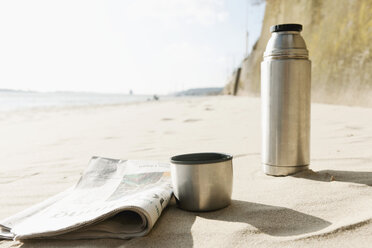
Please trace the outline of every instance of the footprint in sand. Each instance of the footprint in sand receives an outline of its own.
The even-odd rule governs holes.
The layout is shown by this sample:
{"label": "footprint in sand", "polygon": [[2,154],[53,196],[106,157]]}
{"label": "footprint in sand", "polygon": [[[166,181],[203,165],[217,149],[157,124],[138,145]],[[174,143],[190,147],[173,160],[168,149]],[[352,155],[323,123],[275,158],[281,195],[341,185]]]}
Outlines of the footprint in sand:
{"label": "footprint in sand", "polygon": [[108,137],[104,137],[104,139],[115,139],[119,137],[110,136],[106,136]]}
{"label": "footprint in sand", "polygon": [[237,158],[251,156],[257,156],[261,154],[259,153],[245,153],[243,154],[236,154],[232,156],[235,158]]}
{"label": "footprint in sand", "polygon": [[187,123],[192,122],[202,121],[200,120],[202,119],[185,119],[183,122]]}
{"label": "footprint in sand", "polygon": [[345,126],[346,129],[359,130],[361,130],[363,128],[359,126]]}
{"label": "footprint in sand", "polygon": [[36,176],[40,174],[39,172],[33,172],[35,173],[28,174],[21,176],[12,176],[14,175],[9,176],[9,175],[5,177],[0,177],[0,184],[3,184],[15,182],[22,179],[27,179],[31,177]]}
{"label": "footprint in sand", "polygon": [[139,148],[141,149],[136,149],[130,151],[132,152],[140,152],[154,150],[154,148]]}

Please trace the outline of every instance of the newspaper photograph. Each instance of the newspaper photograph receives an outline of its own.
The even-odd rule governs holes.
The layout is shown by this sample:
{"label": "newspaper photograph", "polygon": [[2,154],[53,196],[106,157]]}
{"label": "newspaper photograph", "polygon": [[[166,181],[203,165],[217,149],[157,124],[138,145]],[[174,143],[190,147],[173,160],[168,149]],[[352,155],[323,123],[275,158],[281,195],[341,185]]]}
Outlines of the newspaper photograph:
{"label": "newspaper photograph", "polygon": [[0,222],[0,238],[19,240],[42,238],[71,239],[82,239],[111,238],[128,239],[134,237],[143,236],[150,232],[155,223],[170,200],[172,193],[169,164],[149,161],[112,159],[99,157],[93,157],[77,184],[71,188]]}

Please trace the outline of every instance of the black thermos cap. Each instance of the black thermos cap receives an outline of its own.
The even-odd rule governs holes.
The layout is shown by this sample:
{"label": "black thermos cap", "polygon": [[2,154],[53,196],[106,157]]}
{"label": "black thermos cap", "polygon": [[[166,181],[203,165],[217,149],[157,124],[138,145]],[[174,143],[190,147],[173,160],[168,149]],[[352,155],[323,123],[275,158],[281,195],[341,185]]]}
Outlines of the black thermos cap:
{"label": "black thermos cap", "polygon": [[270,27],[270,32],[274,32],[289,31],[298,31],[298,32],[302,31],[302,25],[300,24],[279,24]]}

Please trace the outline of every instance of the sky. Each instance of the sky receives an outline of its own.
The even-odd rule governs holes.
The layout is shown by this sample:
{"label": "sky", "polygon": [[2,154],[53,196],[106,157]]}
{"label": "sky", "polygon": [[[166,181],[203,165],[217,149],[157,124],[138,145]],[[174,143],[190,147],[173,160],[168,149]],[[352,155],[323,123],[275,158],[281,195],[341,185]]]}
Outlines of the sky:
{"label": "sky", "polygon": [[249,33],[248,47],[251,48],[260,35],[265,5],[256,0],[99,0],[5,0],[0,2],[0,89],[32,90],[45,92],[52,91],[81,91],[111,93],[128,93],[130,89],[136,94],[165,94],[190,88],[211,87],[223,87],[234,69],[240,64],[246,52],[246,29]]}

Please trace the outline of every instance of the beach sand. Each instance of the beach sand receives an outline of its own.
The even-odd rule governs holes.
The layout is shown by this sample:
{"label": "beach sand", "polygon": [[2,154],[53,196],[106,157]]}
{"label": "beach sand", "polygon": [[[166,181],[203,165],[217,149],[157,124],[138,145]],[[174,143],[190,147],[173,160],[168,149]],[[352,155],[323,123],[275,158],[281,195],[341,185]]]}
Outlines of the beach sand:
{"label": "beach sand", "polygon": [[219,96],[214,97],[189,98],[121,105],[40,109],[0,113],[0,197],[1,201],[0,219],[16,213],[75,184],[91,157],[95,155],[114,158],[131,159],[146,159],[166,161],[173,155],[181,153],[209,151],[231,153],[234,157],[234,178],[233,201],[229,207],[218,211],[203,213],[186,212],[178,209],[173,201],[164,212],[148,236],[131,240],[31,241],[24,243],[9,241],[0,241],[0,247],[206,247],[371,247],[372,240],[372,109],[331,105],[312,104],[311,170],[294,176],[274,177],[263,175],[260,162],[260,98]]}

